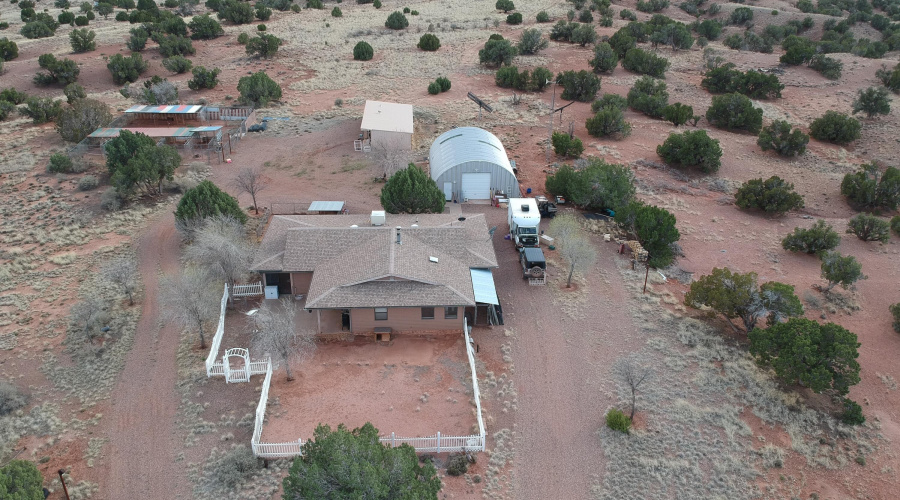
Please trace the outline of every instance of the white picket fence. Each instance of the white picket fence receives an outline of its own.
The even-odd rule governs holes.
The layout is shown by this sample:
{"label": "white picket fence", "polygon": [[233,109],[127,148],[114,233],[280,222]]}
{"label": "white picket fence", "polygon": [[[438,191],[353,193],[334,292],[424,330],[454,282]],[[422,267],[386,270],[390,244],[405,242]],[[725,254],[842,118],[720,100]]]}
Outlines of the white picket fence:
{"label": "white picket fence", "polygon": [[256,283],[243,285],[235,285],[233,291],[232,296],[236,298],[243,297],[263,295],[264,292],[262,283],[261,281]]}
{"label": "white picket fence", "polygon": [[[217,376],[224,376],[227,382],[248,382],[251,375],[265,374],[256,411],[251,446],[255,455],[264,458],[288,458],[301,455],[303,440],[279,443],[267,443],[261,442],[269,391],[271,383],[273,367],[271,359],[251,362],[248,349],[238,348],[229,349],[220,360],[216,360],[224,336],[225,316],[229,292],[226,284],[221,301],[219,322],[205,363],[208,377]],[[380,442],[393,447],[408,444],[418,452],[436,453],[470,451],[485,451],[485,432],[473,348],[466,321],[464,319],[464,331],[465,346],[471,371],[479,431],[478,435],[458,436],[446,436],[438,432],[434,436],[420,437],[400,437],[393,433],[379,438]],[[244,361],[241,367],[231,369],[227,360],[229,356],[240,356]],[[255,286],[253,285],[237,285],[235,291],[241,286]]]}

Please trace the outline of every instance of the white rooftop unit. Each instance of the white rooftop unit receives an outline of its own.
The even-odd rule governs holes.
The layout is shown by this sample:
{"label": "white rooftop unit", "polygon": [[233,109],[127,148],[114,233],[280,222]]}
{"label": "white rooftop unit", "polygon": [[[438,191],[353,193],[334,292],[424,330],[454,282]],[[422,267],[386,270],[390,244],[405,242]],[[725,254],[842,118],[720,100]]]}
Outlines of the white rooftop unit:
{"label": "white rooftop unit", "polygon": [[386,218],[386,212],[382,210],[383,211],[374,211],[374,209],[371,213],[371,224],[374,226],[381,226],[385,224]]}

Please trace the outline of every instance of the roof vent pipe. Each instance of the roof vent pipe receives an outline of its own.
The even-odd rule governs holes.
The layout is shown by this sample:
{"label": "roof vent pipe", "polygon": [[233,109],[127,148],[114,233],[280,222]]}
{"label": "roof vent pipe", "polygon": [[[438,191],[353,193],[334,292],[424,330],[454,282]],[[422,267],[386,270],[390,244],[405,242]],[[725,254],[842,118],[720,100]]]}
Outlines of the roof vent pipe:
{"label": "roof vent pipe", "polygon": [[396,228],[396,233],[397,237],[396,242],[398,245],[402,245],[401,232],[401,228],[402,227],[398,226]]}

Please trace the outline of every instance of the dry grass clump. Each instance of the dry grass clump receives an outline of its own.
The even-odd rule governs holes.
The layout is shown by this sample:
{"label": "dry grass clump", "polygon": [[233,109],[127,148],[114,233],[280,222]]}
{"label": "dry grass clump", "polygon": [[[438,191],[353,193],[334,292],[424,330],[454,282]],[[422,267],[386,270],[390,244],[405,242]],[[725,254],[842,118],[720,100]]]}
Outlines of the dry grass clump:
{"label": "dry grass clump", "polygon": [[[26,435],[45,436],[58,433],[64,426],[58,415],[59,409],[55,404],[45,403],[33,407],[27,412],[20,409],[5,416],[0,417],[0,458],[6,457],[20,438]],[[57,438],[53,438],[47,445],[51,445]],[[39,450],[31,450],[33,454]]]}
{"label": "dry grass clump", "polygon": [[199,500],[241,500],[249,498],[273,498],[279,487],[283,473],[290,468],[292,460],[269,460],[269,468],[263,468],[260,460],[255,457],[249,447],[242,444],[237,444],[228,449],[220,450],[214,447],[204,464],[188,464],[189,475],[195,485],[192,498]]}
{"label": "dry grass clump", "polygon": [[[782,466],[789,451],[770,444],[756,450],[754,432],[743,416],[749,411],[769,426],[790,436],[792,450],[805,458],[810,465],[831,468],[844,467],[860,455],[868,455],[882,438],[871,424],[855,428],[845,426],[832,416],[807,407],[798,394],[784,392],[768,373],[759,368],[744,349],[728,342],[704,322],[670,313],[658,306],[658,299],[641,295],[642,274],[622,267],[621,272],[636,302],[632,315],[648,346],[638,354],[644,359],[653,360],[658,372],[652,383],[642,388],[640,411],[646,415],[646,427],[626,436],[603,427],[597,431],[606,456],[612,457],[603,476],[593,487],[593,498],[606,499],[630,497],[727,498],[738,499],[778,493],[760,491],[755,479],[768,469]],[[628,401],[627,387],[619,386],[618,392],[622,405]]]}

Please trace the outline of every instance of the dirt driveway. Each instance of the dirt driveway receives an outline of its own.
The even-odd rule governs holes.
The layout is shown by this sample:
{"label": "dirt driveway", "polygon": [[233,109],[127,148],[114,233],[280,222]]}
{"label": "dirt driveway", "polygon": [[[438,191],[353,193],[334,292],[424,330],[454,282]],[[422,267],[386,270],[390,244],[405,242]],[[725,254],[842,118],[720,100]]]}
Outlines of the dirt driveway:
{"label": "dirt driveway", "polygon": [[158,297],[159,273],[171,273],[177,270],[179,259],[179,239],[174,227],[174,218],[170,211],[156,219],[145,233],[136,241],[139,270],[144,287],[141,318],[136,331],[133,348],[129,354],[111,403],[108,431],[108,456],[104,491],[109,499],[118,499],[139,497],[159,499],[185,498],[177,496],[176,492],[190,491],[183,475],[175,461],[177,452],[181,447],[175,434],[175,418],[178,402],[175,391],[176,375],[175,356],[178,343],[179,330],[173,323],[163,321]]}

